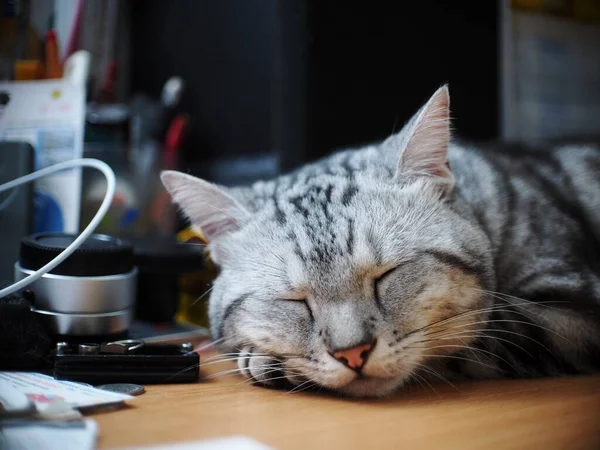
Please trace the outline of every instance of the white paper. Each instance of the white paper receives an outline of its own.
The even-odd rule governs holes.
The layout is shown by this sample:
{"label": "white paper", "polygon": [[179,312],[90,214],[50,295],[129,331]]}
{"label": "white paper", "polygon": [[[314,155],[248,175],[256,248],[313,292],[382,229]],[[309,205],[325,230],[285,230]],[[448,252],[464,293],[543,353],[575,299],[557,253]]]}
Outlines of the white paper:
{"label": "white paper", "polygon": [[2,431],[0,435],[0,449],[5,450],[90,450],[96,449],[97,435],[97,424],[92,420],[88,419],[83,421],[67,422],[20,421],[2,425]]}
{"label": "white paper", "polygon": [[[39,412],[49,408],[54,399],[61,399],[73,408],[83,408],[96,406],[117,404],[134,398],[129,395],[116,393],[82,385],[77,383],[56,380],[51,377],[37,373],[25,372],[0,372],[0,399],[10,399],[10,395],[4,394],[12,390],[23,393],[34,403]],[[1,403],[0,408],[4,408]]]}
{"label": "white paper", "polygon": [[[0,140],[25,142],[31,144],[35,151],[35,170],[40,169],[56,163],[82,157],[83,147],[85,116],[85,86],[71,83],[63,80],[42,80],[25,82],[0,82],[0,92],[9,101],[4,105],[0,105]],[[79,230],[79,221],[81,197],[81,169],[72,169],[45,178],[35,182],[35,232],[52,231],[75,233]]]}
{"label": "white paper", "polygon": [[18,390],[14,389],[2,389],[2,386],[0,382],[0,411],[13,412],[20,412],[29,410],[33,407],[32,403],[26,395]]}
{"label": "white paper", "polygon": [[243,436],[230,437],[201,441],[185,442],[181,443],[136,447],[119,447],[112,450],[274,450],[274,449],[253,439]]}

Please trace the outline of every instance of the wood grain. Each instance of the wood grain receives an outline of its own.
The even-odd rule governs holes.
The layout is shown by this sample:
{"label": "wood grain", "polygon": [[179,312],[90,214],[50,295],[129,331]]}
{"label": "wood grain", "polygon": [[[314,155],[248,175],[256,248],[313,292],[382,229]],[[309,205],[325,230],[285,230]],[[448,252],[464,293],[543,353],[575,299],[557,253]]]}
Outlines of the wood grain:
{"label": "wood grain", "polygon": [[[147,392],[136,399],[124,410],[92,414],[100,427],[99,448],[176,442],[236,435],[246,435],[278,449],[350,449],[354,448],[455,449],[600,449],[600,376],[554,379],[457,383],[455,388],[441,383],[427,389],[409,388],[388,399],[363,401],[337,398],[317,393],[288,393],[251,386],[239,376],[226,376],[189,385],[147,386]],[[203,376],[233,367],[226,364],[209,365],[201,371]]]}

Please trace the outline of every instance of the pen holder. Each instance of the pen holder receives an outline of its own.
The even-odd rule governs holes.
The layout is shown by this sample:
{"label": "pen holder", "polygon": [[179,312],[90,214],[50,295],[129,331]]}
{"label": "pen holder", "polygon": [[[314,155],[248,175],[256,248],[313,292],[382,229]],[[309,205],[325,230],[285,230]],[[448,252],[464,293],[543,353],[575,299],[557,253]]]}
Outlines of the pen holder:
{"label": "pen holder", "polygon": [[[115,145],[107,143],[86,144],[84,156],[102,160],[111,166],[116,173],[117,187],[113,202],[107,215],[98,228],[101,233],[174,236],[177,225],[177,210],[160,181],[160,173],[163,168],[161,157],[161,148],[150,143],[142,148],[130,149],[122,145]],[[93,217],[103,198],[105,190],[103,179],[95,173],[85,173],[83,178],[81,223],[86,223]]]}

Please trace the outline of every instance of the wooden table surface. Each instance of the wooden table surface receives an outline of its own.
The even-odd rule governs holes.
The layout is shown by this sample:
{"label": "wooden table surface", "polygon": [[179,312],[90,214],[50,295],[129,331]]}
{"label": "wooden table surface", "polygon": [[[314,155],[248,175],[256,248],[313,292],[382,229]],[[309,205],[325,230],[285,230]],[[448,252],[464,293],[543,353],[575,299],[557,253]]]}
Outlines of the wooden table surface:
{"label": "wooden table surface", "polygon": [[[404,449],[600,449],[600,376],[556,379],[455,383],[456,388],[442,384],[432,385],[435,390],[411,387],[388,399],[364,401],[337,398],[317,393],[288,393],[251,386],[239,376],[233,375],[200,381],[196,384],[147,386],[147,391],[121,410],[90,415],[99,424],[99,449],[127,446],[161,444],[238,435],[245,435],[277,449],[351,449],[355,448]],[[200,370],[203,376],[234,367],[227,363],[208,366]]]}

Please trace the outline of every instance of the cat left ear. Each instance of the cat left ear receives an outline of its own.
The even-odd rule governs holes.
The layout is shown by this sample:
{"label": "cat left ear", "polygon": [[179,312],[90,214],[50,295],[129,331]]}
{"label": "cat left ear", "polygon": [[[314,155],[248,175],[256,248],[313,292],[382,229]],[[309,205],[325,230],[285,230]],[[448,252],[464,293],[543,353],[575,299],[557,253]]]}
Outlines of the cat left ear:
{"label": "cat left ear", "polygon": [[216,185],[190,175],[175,171],[162,171],[161,176],[161,181],[175,203],[179,205],[192,224],[199,228],[208,240],[210,242],[228,233],[238,230],[250,217],[250,213],[223,189]]}
{"label": "cat left ear", "polygon": [[430,178],[436,182],[445,194],[450,193],[454,186],[454,177],[450,169],[447,154],[451,136],[450,127],[450,101],[448,87],[444,85],[436,91],[426,104],[417,112],[401,132],[396,140],[401,151],[396,174],[396,179],[400,180],[414,177],[425,176]]}

